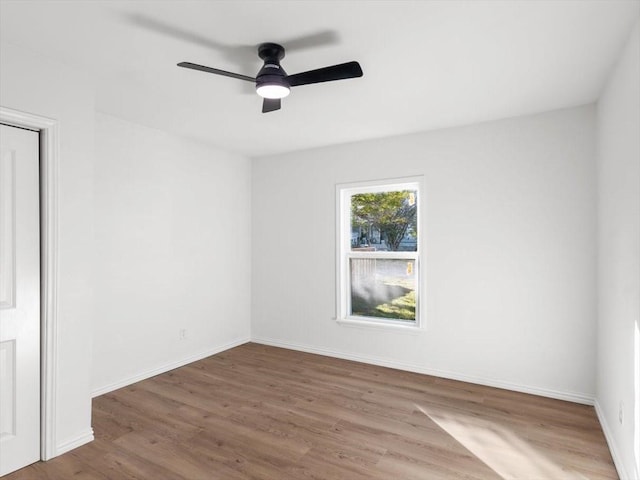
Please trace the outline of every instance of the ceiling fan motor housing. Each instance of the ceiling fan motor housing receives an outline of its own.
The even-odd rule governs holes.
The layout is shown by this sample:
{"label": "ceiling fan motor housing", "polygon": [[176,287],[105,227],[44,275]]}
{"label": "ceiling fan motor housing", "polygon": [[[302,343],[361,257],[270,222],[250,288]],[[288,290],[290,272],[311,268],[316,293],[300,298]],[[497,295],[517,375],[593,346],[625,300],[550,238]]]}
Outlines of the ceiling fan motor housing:
{"label": "ceiling fan motor housing", "polygon": [[282,46],[274,43],[263,43],[258,48],[258,54],[260,58],[264,60],[264,64],[256,76],[256,88],[266,85],[279,85],[287,88],[291,88],[286,78],[287,74],[281,66],[280,61],[285,55],[285,51]]}

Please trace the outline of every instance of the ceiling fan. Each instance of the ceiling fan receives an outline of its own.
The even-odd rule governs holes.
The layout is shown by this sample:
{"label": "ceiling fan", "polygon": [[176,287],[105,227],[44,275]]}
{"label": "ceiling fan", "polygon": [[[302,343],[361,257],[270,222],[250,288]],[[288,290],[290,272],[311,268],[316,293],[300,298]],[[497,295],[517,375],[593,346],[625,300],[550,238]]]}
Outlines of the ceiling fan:
{"label": "ceiling fan", "polygon": [[273,43],[264,43],[258,46],[258,56],[265,62],[255,78],[248,76],[188,62],[177,63],[178,66],[252,82],[256,85],[256,92],[264,98],[262,112],[266,113],[281,109],[281,99],[289,95],[291,87],[316,83],[361,77],[363,73],[359,63],[355,61],[321,68],[291,75],[287,75],[279,62],[285,55],[285,50],[281,45]]}

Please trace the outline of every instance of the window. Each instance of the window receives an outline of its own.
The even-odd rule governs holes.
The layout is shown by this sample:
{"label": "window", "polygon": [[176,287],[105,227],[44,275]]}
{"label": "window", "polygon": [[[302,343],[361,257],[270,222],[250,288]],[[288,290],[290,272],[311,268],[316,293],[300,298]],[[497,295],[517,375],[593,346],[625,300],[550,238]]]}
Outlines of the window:
{"label": "window", "polygon": [[421,179],[413,178],[362,184],[339,185],[337,189],[338,221],[338,320],[362,324],[415,327],[420,325],[420,223]]}

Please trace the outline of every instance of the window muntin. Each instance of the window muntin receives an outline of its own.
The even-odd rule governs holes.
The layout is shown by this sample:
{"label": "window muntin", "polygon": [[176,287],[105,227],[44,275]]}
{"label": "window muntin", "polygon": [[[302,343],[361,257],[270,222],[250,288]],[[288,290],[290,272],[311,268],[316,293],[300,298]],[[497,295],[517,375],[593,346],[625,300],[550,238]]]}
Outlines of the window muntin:
{"label": "window muntin", "polygon": [[409,326],[418,326],[420,317],[420,283],[419,263],[420,241],[419,216],[420,180],[401,182],[391,181],[364,185],[338,186],[339,217],[338,320]]}

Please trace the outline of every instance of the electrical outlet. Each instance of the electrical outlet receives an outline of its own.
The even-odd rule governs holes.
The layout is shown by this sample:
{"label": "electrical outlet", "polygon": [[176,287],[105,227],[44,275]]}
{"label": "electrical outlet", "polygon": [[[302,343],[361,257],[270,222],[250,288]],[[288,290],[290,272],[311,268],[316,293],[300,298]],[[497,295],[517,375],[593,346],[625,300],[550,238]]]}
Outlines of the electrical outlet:
{"label": "electrical outlet", "polygon": [[619,406],[619,422],[622,426],[623,423],[624,417],[624,405],[623,401],[620,401]]}
{"label": "electrical outlet", "polygon": [[186,340],[187,338],[187,330],[185,329],[180,329],[179,332],[179,339],[182,340]]}

